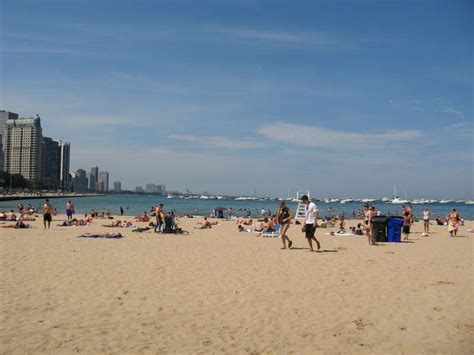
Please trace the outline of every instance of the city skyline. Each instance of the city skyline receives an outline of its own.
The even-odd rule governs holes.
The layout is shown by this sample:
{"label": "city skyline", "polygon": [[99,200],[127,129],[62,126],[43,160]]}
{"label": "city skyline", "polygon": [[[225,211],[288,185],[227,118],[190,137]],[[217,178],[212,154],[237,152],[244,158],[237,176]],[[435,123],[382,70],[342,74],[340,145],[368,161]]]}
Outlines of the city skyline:
{"label": "city skyline", "polygon": [[[129,191],[158,177],[173,190],[209,191],[214,194],[252,195],[255,188],[263,195],[286,195],[287,190],[310,189],[317,196],[379,197],[392,195],[393,186],[411,198],[473,198],[472,35],[472,1],[366,2],[362,3],[302,1],[296,7],[284,2],[204,2],[198,5],[192,2],[166,3],[104,1],[94,5],[69,3],[65,5],[58,1],[33,2],[20,0],[3,2],[4,18],[2,26],[4,75],[0,106],[7,110],[45,117],[45,128],[55,136],[70,134],[74,152],[71,161],[71,170],[95,164],[107,167],[113,180],[120,180]],[[26,3],[29,7],[28,15],[22,11]]]}

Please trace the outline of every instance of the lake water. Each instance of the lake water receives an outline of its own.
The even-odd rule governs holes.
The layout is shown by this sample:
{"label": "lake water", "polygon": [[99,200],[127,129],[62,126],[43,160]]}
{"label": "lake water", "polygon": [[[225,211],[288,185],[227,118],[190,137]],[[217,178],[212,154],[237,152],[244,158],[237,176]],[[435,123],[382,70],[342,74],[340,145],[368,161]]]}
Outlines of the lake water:
{"label": "lake water", "polygon": [[[269,209],[274,212],[278,207],[279,201],[275,200],[257,201],[253,200],[237,201],[233,199],[210,200],[198,199],[180,199],[176,197],[171,199],[164,197],[152,195],[142,195],[126,194],[110,195],[78,198],[72,199],[78,214],[89,213],[92,208],[99,212],[106,208],[114,214],[119,214],[120,205],[124,208],[126,215],[138,215],[143,213],[159,203],[163,203],[167,212],[173,210],[178,214],[188,213],[192,214],[207,215],[216,207],[233,208],[235,216],[245,215],[244,209],[250,210],[253,216],[259,216],[262,209]],[[414,206],[414,214],[421,219],[423,209],[427,207],[437,216],[446,216],[452,208],[456,208],[465,220],[474,220],[474,205],[468,205],[461,203],[454,203],[442,204],[437,203],[428,205],[419,204]],[[352,213],[363,208],[364,203],[356,202],[343,204],[316,202],[321,215],[341,214],[343,211],[347,217],[352,217]],[[41,207],[43,200],[26,200],[8,201],[0,202],[0,211],[14,209],[19,202],[25,205],[29,203],[34,207]],[[401,205],[391,205],[379,201],[372,204],[384,215],[400,215]],[[68,198],[51,199],[52,204],[57,208],[59,212],[63,212]],[[296,212],[297,202],[286,202],[293,212]]]}

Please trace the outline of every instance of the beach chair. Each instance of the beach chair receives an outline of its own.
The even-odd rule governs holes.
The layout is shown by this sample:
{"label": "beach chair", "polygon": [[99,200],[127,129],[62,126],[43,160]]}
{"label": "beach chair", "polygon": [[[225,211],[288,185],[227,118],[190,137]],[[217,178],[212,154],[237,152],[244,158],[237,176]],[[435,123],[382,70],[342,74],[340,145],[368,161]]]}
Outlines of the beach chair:
{"label": "beach chair", "polygon": [[273,231],[261,232],[260,236],[263,237],[271,238],[280,237],[280,226],[279,224],[275,225],[275,226]]}

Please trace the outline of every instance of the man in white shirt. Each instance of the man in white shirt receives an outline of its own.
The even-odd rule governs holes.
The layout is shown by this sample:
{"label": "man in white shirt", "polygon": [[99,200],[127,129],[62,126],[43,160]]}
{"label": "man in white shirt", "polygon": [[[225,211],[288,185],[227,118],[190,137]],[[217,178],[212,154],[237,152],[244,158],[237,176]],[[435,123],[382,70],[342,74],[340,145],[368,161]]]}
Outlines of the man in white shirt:
{"label": "man in white shirt", "polygon": [[310,247],[310,251],[313,252],[313,246],[312,241],[314,240],[316,243],[318,251],[320,248],[320,242],[316,239],[315,235],[317,224],[318,214],[318,210],[315,204],[309,200],[308,196],[304,195],[302,198],[302,202],[306,205],[306,217],[305,224],[303,230],[308,241]]}

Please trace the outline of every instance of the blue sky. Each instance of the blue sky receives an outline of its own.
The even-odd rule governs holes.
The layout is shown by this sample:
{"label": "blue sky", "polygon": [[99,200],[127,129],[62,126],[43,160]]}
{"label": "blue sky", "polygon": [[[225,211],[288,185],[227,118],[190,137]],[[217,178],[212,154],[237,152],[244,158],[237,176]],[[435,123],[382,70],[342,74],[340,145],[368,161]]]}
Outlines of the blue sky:
{"label": "blue sky", "polygon": [[286,195],[287,189],[311,189],[316,196],[390,196],[393,186],[410,197],[473,198],[473,123],[472,18],[474,3],[470,1],[173,1],[1,0],[1,88],[0,107],[26,116],[40,114],[45,135],[72,142],[72,169],[98,165],[129,188],[151,182],[163,183],[173,189],[252,195],[255,187],[260,194]]}

